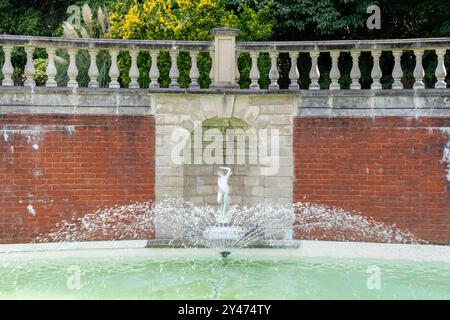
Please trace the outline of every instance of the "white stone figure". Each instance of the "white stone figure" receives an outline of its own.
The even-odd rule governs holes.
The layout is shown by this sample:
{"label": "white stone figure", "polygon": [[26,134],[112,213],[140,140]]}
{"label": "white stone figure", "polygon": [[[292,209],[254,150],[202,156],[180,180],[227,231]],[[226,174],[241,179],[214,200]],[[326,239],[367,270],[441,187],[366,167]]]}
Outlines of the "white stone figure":
{"label": "white stone figure", "polygon": [[218,171],[217,173],[219,177],[218,180],[218,184],[219,188],[217,198],[217,202],[222,205],[222,207],[218,214],[217,221],[219,223],[225,224],[229,223],[229,218],[227,214],[229,202],[229,189],[228,180],[231,175],[231,168],[225,167],[219,167],[226,172]]}

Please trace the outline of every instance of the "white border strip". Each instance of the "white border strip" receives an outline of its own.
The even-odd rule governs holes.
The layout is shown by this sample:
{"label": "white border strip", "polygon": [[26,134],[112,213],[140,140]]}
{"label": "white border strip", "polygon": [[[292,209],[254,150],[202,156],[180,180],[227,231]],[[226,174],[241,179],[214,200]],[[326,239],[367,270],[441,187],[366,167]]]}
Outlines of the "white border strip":
{"label": "white border strip", "polygon": [[4,253],[19,252],[35,252],[50,251],[73,250],[81,250],[104,249],[114,249],[137,248],[143,248],[147,245],[147,240],[125,240],[121,241],[100,241],[78,242],[66,242],[44,243],[11,244],[0,244],[0,254]]}
{"label": "white border strip", "polygon": [[450,263],[450,246],[426,245],[398,244],[374,243],[354,242],[300,241],[299,256],[319,257],[354,258],[397,260],[428,261],[431,262],[443,262]]}
{"label": "white border strip", "polygon": [[[318,257],[362,259],[401,260],[423,262],[439,262],[450,263],[450,246],[424,245],[394,244],[353,242],[313,241],[302,240],[290,242],[298,246],[287,248],[249,248],[233,250],[233,256],[244,257]],[[129,257],[133,256],[146,257],[185,257],[189,256],[208,257],[217,253],[212,249],[190,248],[145,248],[147,241],[143,240],[134,240],[132,241],[104,241],[56,243],[22,244],[10,244],[0,245],[0,260],[56,259],[66,257]]]}

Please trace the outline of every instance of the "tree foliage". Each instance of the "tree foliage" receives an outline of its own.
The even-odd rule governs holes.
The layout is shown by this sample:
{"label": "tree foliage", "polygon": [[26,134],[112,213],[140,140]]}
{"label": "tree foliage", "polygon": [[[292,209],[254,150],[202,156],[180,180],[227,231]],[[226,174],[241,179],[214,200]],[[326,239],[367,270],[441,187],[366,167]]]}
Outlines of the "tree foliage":
{"label": "tree foliage", "polygon": [[332,37],[348,38],[352,36],[354,32],[363,26],[366,8],[370,4],[370,0],[278,0],[274,7],[274,15],[278,22],[277,27],[277,32],[281,38],[287,38],[290,40],[312,40],[312,39]]}
{"label": "tree foliage", "polygon": [[[403,1],[381,0],[277,0],[272,11],[277,23],[275,34],[276,39],[299,40],[340,39],[396,38],[424,37],[437,36],[450,36],[450,17],[448,13],[450,1],[434,0],[413,0]],[[365,11],[369,5],[378,5],[381,10],[381,29],[369,30],[366,26],[366,20],[369,15]]]}

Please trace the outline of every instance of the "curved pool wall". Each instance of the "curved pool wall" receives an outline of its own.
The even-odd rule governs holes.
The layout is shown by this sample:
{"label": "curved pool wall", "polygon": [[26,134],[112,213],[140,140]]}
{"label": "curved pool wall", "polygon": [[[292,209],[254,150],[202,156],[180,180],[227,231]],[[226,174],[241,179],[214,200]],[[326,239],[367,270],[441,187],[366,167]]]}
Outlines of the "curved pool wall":
{"label": "curved pool wall", "polygon": [[444,246],[379,244],[313,241],[301,241],[274,243],[279,248],[248,248],[235,250],[225,259],[214,249],[161,247],[165,243],[152,243],[155,247],[148,247],[147,241],[112,241],[108,242],[95,242],[10,245],[0,245],[0,299],[284,299],[450,299],[450,247]]}
{"label": "curved pool wall", "polygon": [[[233,249],[232,256],[239,256],[312,257],[362,259],[399,260],[425,262],[437,262],[450,263],[450,246],[424,245],[397,244],[321,241],[294,240],[292,241],[268,241],[260,243],[260,247]],[[122,241],[102,241],[80,242],[21,244],[0,244],[0,260],[19,259],[45,259],[49,258],[86,256],[87,257],[113,256],[115,255],[173,257],[187,257],[192,254],[196,256],[214,256],[219,254],[216,249],[191,247],[187,244],[185,248],[176,247],[169,241],[126,240]]]}

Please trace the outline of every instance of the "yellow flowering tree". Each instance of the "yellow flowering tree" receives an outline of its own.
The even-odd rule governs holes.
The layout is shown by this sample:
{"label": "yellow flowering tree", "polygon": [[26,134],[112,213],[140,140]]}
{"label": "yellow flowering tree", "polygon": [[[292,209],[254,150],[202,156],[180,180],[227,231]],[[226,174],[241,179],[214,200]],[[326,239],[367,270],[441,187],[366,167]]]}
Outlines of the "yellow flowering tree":
{"label": "yellow flowering tree", "polygon": [[[117,3],[114,10],[110,16],[111,31],[114,38],[122,39],[175,40],[212,40],[210,30],[217,27],[235,27],[241,30],[239,38],[247,40],[266,40],[272,36],[272,29],[274,22],[270,15],[271,2],[259,10],[254,10],[243,1],[237,10],[227,9],[225,0],[146,0],[140,1],[130,0],[123,2]],[[190,82],[189,76],[190,60],[186,53],[180,53],[178,60],[180,75],[179,82],[181,87],[188,87]],[[199,83],[203,87],[208,87],[209,83],[208,73],[211,66],[211,61],[208,54],[200,54],[198,62],[200,73]],[[160,70],[160,81],[163,87],[168,85],[170,81],[168,74],[170,67],[170,61],[168,53],[162,53],[158,59],[158,66]],[[138,65],[141,71],[139,81],[142,87],[148,86],[148,71],[150,67],[150,59],[148,54],[142,53],[138,56]],[[122,53],[119,59],[119,65],[122,74],[121,83],[126,86],[130,80],[127,76],[127,71],[130,65],[130,60],[127,54]],[[241,85],[246,85],[249,80],[244,71],[249,70],[247,56],[240,63],[243,67],[244,73],[241,80]]]}

